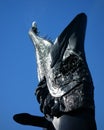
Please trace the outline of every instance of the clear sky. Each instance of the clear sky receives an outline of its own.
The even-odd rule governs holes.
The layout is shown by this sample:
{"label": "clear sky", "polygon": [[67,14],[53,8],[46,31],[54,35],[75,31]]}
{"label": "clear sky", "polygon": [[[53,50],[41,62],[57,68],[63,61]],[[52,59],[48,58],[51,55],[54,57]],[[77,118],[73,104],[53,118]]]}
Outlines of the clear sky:
{"label": "clear sky", "polygon": [[29,126],[25,126],[15,123],[12,118],[14,114],[25,112],[35,115],[43,115],[39,110],[39,106],[36,99],[34,95],[34,91],[38,83],[36,67],[36,61],[34,49],[33,45],[28,35],[29,28],[31,27],[31,23],[35,20],[37,23],[39,30],[41,36],[47,36],[53,40],[54,40],[67,25],[78,13],[83,12],[87,13],[88,19],[85,42],[85,50],[88,64],[92,75],[95,88],[95,97],[96,115],[96,119],[98,130],[104,130],[104,70],[104,12],[104,1],[102,0],[60,0],[0,0],[0,130],[40,130],[41,128]]}

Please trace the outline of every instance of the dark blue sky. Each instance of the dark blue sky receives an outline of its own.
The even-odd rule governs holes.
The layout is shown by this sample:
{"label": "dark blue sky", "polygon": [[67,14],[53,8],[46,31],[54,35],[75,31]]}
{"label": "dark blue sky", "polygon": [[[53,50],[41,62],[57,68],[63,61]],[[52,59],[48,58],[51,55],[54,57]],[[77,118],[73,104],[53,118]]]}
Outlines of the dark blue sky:
{"label": "dark blue sky", "polygon": [[73,1],[67,0],[68,1],[62,0],[20,0],[0,0],[0,130],[40,130],[40,128],[28,126],[25,126],[15,123],[12,118],[14,114],[23,112],[27,112],[34,115],[43,115],[39,110],[39,106],[34,95],[34,91],[36,87],[38,82],[37,78],[36,65],[36,61],[34,49],[33,45],[28,35],[29,28],[31,27],[31,23],[35,20],[37,22],[41,37],[42,36],[47,36],[54,40],[67,25],[78,13],[83,12],[87,13],[88,19],[85,42],[85,48],[87,60],[92,75],[95,88],[95,97],[96,115],[96,119],[98,130],[103,130],[104,128],[104,84],[104,51],[104,1],[102,0],[78,0],[80,1],[72,0]]}

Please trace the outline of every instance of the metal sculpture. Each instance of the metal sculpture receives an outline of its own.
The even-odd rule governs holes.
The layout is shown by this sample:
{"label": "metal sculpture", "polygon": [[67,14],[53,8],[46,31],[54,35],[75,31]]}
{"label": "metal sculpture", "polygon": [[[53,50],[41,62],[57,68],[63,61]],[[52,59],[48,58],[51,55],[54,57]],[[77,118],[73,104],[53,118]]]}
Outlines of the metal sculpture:
{"label": "metal sculpture", "polygon": [[38,36],[38,30],[35,22],[33,22],[32,27],[29,31],[30,38],[31,38],[33,43],[34,43],[37,60],[38,70],[38,75],[39,83],[35,94],[40,105],[40,109],[41,111],[44,115],[44,117],[33,116],[25,113],[19,114],[14,115],[14,120],[22,124],[38,126],[42,127],[48,130],[96,130],[95,114],[94,95],[94,88],[92,79],[86,60],[84,48],[84,43],[85,33],[86,27],[87,17],[84,13],[80,13],[82,14],[77,15],[74,19],[63,31],[56,39],[54,43],[53,43],[46,39],[42,38]]}

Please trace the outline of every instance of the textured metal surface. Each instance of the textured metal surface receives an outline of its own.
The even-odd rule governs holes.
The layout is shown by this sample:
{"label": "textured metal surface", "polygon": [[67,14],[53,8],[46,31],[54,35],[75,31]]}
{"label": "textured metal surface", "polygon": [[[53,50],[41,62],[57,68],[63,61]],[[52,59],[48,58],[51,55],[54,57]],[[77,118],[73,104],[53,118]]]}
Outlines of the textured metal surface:
{"label": "textured metal surface", "polygon": [[[39,81],[43,79],[43,78],[46,74],[47,70],[46,72],[47,64],[48,59],[47,61],[48,58],[49,60],[48,56],[49,58],[50,49],[52,45],[49,41],[42,38],[38,36],[36,36],[38,35],[34,33],[32,29],[30,29],[29,34],[32,40],[36,51],[37,65],[38,77]],[[50,63],[49,61],[48,63]]]}
{"label": "textured metal surface", "polygon": [[[66,27],[62,33],[58,36],[53,44],[47,40],[38,36],[37,32],[37,28],[35,24],[33,24],[32,28],[29,32],[29,34],[34,44],[36,51],[37,62],[38,70],[38,75],[40,83],[45,77],[45,83],[42,84],[38,86],[36,93],[38,100],[41,105],[41,110],[45,115],[49,114],[51,116],[56,116],[61,112],[67,112],[75,110],[79,108],[89,108],[94,109],[94,88],[91,75],[87,64],[84,52],[84,40],[86,25],[86,15],[82,14],[80,14]],[[43,87],[45,84],[45,88]]]}

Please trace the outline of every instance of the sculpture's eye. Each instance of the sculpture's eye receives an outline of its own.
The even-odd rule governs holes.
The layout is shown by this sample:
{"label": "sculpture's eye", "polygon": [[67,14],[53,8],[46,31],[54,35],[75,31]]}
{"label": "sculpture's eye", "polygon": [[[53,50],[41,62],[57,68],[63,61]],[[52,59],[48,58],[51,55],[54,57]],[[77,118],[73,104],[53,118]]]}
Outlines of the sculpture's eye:
{"label": "sculpture's eye", "polygon": [[60,68],[61,68],[60,72],[63,72],[61,73],[65,75],[66,73],[66,75],[74,72],[75,70],[76,72],[76,70],[80,65],[81,67],[81,62],[82,64],[80,57],[78,57],[78,56],[74,54],[71,54],[63,60]]}
{"label": "sculpture's eye", "polygon": [[69,64],[70,60],[70,57],[68,57],[64,60],[63,60],[60,68],[60,72],[64,75],[67,73],[68,73],[70,66],[70,62]]}

